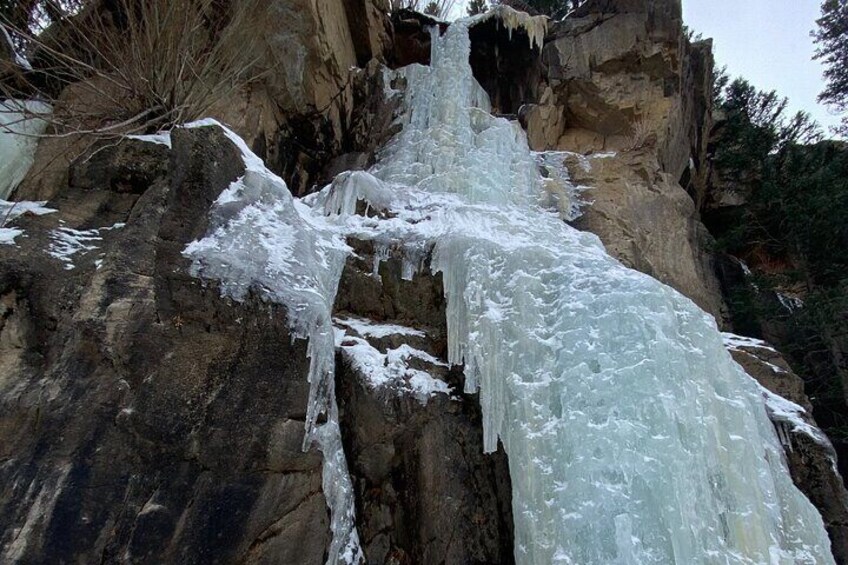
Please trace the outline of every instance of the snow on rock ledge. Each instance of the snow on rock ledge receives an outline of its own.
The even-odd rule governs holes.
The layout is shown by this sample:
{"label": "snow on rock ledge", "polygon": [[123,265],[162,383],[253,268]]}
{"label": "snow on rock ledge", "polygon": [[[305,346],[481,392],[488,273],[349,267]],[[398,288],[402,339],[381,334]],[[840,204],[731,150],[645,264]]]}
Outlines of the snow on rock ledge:
{"label": "snow on rock ledge", "polygon": [[35,202],[27,201],[13,202],[0,200],[0,245],[15,245],[15,238],[23,234],[23,230],[16,228],[6,227],[9,222],[22,215],[29,213],[29,214],[42,215],[56,212],[56,210],[45,207],[46,201]]}

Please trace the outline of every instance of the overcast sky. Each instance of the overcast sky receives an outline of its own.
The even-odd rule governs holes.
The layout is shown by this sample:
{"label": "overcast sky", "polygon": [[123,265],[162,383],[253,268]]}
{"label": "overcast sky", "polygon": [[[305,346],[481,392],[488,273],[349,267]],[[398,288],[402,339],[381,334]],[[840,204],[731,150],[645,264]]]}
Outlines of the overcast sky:
{"label": "overcast sky", "polygon": [[761,90],[776,90],[780,94],[789,98],[792,110],[805,110],[824,126],[838,123],[838,118],[816,102],[817,95],[823,89],[822,66],[812,59],[814,47],[810,33],[820,12],[820,0],[683,0],[685,22],[691,28],[714,40],[714,49],[718,65],[727,65],[731,76],[741,75]]}

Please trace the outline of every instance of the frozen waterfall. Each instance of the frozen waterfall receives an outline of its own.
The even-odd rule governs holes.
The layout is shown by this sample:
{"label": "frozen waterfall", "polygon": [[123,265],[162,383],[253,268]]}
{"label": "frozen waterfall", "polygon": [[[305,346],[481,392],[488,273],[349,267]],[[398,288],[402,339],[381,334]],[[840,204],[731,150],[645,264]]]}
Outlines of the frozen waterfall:
{"label": "frozen waterfall", "polygon": [[[442,272],[448,301],[449,361],[464,365],[467,391],[479,391],[484,417],[485,448],[491,452],[501,440],[508,455],[513,485],[516,561],[523,564],[832,564],[827,536],[817,511],[793,484],[757,385],[729,358],[713,320],[680,294],[650,277],[626,268],[607,255],[596,237],[573,229],[541,204],[541,182],[523,132],[515,124],[489,115],[487,97],[470,73],[468,27],[474,20],[459,20],[441,37],[434,30],[432,65],[402,68],[407,84],[402,132],[383,150],[378,164],[369,172],[346,173],[304,203],[291,199],[280,180],[249,159],[248,173],[217,200],[210,235],[187,248],[197,275],[224,281],[224,291],[237,299],[251,287],[288,306],[294,328],[310,338],[311,422],[323,411],[329,420],[315,435],[326,452],[325,476],[340,481],[338,491],[329,493],[336,539],[330,561],[356,562],[359,551],[352,523],[352,496],[340,446],[332,387],[333,342],[330,334],[330,308],[347,251],[345,236],[406,249],[410,276],[423,253],[433,252],[432,270]],[[357,200],[386,214],[356,215]]]}

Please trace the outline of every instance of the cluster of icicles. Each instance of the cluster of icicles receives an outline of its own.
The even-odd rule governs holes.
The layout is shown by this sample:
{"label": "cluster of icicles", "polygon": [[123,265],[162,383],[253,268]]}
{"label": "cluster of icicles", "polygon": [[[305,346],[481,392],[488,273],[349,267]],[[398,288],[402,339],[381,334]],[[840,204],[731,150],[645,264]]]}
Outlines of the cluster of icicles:
{"label": "cluster of icicles", "polygon": [[[209,235],[186,248],[195,276],[221,281],[224,294],[241,300],[250,289],[287,306],[294,333],[309,339],[311,391],[305,445],[317,444],[325,455],[324,487],[332,515],[333,542],[328,563],[357,563],[363,559],[355,527],[352,489],[341,444],[333,382],[334,348],[331,312],[350,237],[406,250],[412,275],[423,254],[431,254],[431,270],[442,273],[448,305],[449,362],[464,365],[467,392],[478,392],[484,415],[485,450],[493,451],[501,441],[508,455],[513,483],[515,558],[520,564],[832,564],[828,539],[819,514],[792,483],[756,384],[731,360],[712,319],[672,289],[609,258],[595,236],[574,230],[542,204],[538,169],[520,127],[490,115],[487,96],[470,74],[468,28],[475,20],[459,20],[441,36],[434,31],[432,66],[413,65],[400,71],[405,77],[403,128],[371,170],[343,174],[321,192],[300,202],[232,133],[244,153],[247,172],[215,202]],[[356,215],[358,201],[387,214]]]}

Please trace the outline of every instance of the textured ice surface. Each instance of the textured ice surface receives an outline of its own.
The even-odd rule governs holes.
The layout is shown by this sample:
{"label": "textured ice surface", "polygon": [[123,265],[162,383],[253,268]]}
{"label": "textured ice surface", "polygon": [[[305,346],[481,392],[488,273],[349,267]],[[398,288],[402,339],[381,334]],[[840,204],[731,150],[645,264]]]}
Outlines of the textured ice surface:
{"label": "textured ice surface", "polygon": [[47,125],[46,121],[37,116],[42,115],[47,116],[51,111],[51,106],[40,102],[17,100],[8,100],[0,103],[0,198],[7,198],[24,178],[32,165],[39,135],[43,133]]}
{"label": "textured ice surface", "polygon": [[[713,320],[682,295],[649,277],[625,268],[606,254],[597,237],[571,229],[555,214],[537,205],[541,185],[523,134],[509,122],[491,117],[468,68],[467,23],[459,21],[440,38],[433,33],[433,68],[407,67],[406,115],[402,130],[370,173],[346,174],[309,201],[349,235],[414,251],[433,246],[432,269],[442,273],[447,299],[450,362],[464,365],[467,391],[479,390],[484,419],[484,448],[493,451],[501,440],[508,454],[512,477],[517,562],[537,564],[748,564],[833,563],[820,515],[791,482],[776,433],[766,411],[761,390],[729,356]],[[357,199],[366,201],[380,214],[353,215]]]}
{"label": "textured ice surface", "polygon": [[[488,100],[471,76],[467,28],[473,21],[459,20],[441,38],[434,30],[432,67],[412,66],[403,70],[407,84],[402,132],[387,146],[372,171],[343,174],[317,195],[298,203],[242,144],[247,174],[222,193],[212,212],[211,233],[185,250],[197,275],[221,280],[225,293],[239,300],[250,290],[289,306],[294,330],[310,338],[312,395],[308,419],[312,427],[319,412],[328,413],[328,424],[315,429],[325,454],[325,491],[332,509],[334,538],[331,559],[357,560],[350,487],[339,436],[332,385],[333,330],[329,313],[346,249],[343,236],[372,240],[378,249],[402,249],[413,266],[432,250],[431,269],[442,273],[446,292],[450,362],[464,365],[467,391],[479,391],[484,419],[484,449],[495,450],[500,439],[508,453],[512,479],[517,563],[527,564],[792,564],[833,563],[820,515],[792,483],[759,387],[731,360],[713,320],[682,295],[651,278],[626,268],[607,255],[597,237],[570,229],[555,212],[541,206],[542,181],[521,129],[488,113]],[[369,345],[356,355],[387,367],[392,361]],[[356,215],[357,201],[365,201],[371,213]]]}
{"label": "textured ice surface", "polygon": [[[323,453],[323,478],[324,494],[331,513],[332,540],[327,564],[361,562],[361,550],[355,526],[353,492],[340,437],[334,387],[335,346],[331,310],[339,278],[349,250],[346,244],[326,223],[322,217],[292,198],[283,180],[266,169],[262,161],[251,152],[239,137],[213,120],[202,120],[187,127],[219,126],[240,149],[246,168],[245,174],[221,193],[210,211],[210,231],[204,238],[190,243],[183,254],[192,260],[191,272],[194,276],[220,281],[223,294],[237,300],[244,300],[251,291],[266,300],[286,305],[289,323],[296,336],[308,339],[310,393],[308,402],[304,448],[316,443]],[[318,418],[326,415],[326,422],[318,425]]]}

